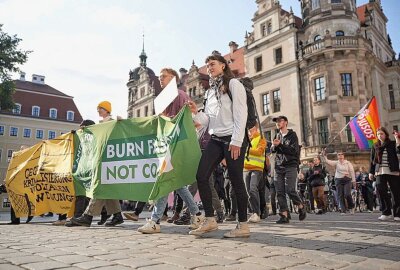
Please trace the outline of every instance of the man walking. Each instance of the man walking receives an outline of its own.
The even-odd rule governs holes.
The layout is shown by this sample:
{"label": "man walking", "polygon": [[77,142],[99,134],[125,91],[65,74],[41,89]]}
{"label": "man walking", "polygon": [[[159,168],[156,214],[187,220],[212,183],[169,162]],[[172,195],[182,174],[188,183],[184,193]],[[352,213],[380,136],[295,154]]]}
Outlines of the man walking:
{"label": "man walking", "polygon": [[299,210],[299,220],[304,220],[306,217],[306,212],[303,204],[299,196],[296,191],[296,185],[297,171],[299,163],[299,154],[300,151],[297,134],[292,130],[287,128],[288,124],[288,120],[286,116],[280,116],[273,119],[279,132],[275,136],[271,149],[272,153],[276,153],[274,169],[275,170],[274,177],[274,185],[275,185],[280,213],[279,212],[280,218],[276,223],[281,224],[289,223],[288,212],[288,207],[286,197],[286,193],[292,201],[294,205],[297,205]]}

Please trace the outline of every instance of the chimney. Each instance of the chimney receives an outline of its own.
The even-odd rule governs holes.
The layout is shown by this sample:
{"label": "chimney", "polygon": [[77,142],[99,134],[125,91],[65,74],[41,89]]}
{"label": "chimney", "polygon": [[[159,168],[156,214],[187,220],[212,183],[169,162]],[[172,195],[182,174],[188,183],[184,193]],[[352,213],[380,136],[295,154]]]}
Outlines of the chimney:
{"label": "chimney", "polygon": [[32,82],[34,83],[41,84],[45,84],[45,76],[41,75],[33,74],[32,77]]}
{"label": "chimney", "polygon": [[232,41],[230,43],[229,41],[230,52],[231,54],[235,52],[238,48],[238,44],[236,42]]}
{"label": "chimney", "polygon": [[21,71],[20,74],[20,79],[21,81],[25,81],[25,77],[26,73]]}

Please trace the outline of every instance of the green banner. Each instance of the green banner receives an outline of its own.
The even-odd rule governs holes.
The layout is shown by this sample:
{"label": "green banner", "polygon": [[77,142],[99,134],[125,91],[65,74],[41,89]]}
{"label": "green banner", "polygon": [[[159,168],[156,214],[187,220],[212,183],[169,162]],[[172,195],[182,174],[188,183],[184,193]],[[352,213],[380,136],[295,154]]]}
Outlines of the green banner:
{"label": "green banner", "polygon": [[123,120],[115,120],[84,128],[76,132],[74,138],[75,159],[73,166],[73,174],[75,181],[75,187],[76,195],[83,195],[94,198],[109,199],[121,199],[142,201],[155,200],[183,186],[194,182],[201,153],[189,108],[185,106],[176,117],[172,119],[161,116],[147,117]]}

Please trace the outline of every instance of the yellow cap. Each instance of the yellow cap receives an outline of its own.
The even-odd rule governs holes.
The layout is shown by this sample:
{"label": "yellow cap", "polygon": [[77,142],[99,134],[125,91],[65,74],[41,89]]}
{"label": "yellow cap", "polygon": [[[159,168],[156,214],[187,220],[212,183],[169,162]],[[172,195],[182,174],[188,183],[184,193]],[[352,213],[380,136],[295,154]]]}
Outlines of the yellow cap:
{"label": "yellow cap", "polygon": [[112,109],[111,104],[109,101],[103,101],[99,103],[97,107],[99,108],[99,107],[104,109],[110,113],[111,113]]}

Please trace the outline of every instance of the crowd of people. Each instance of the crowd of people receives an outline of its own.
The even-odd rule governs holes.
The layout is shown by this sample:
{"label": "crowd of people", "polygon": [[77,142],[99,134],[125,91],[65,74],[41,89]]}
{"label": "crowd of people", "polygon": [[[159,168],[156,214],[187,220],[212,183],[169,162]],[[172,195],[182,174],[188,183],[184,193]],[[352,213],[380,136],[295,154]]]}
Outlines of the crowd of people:
{"label": "crowd of people", "polygon": [[[185,105],[190,107],[202,152],[194,184],[175,189],[174,215],[168,219],[168,197],[161,198],[154,202],[150,218],[137,230],[143,234],[161,233],[161,220],[180,225],[189,225],[190,230],[189,234],[198,236],[218,229],[218,224],[227,221],[237,221],[236,227],[223,235],[228,238],[250,237],[250,224],[258,222],[269,215],[278,214],[277,224],[290,224],[292,208],[297,210],[299,221],[305,220],[308,212],[313,211],[317,214],[325,214],[328,210],[326,197],[327,189],[335,188],[335,198],[338,209],[342,214],[354,214],[355,208],[352,192],[358,185],[369,211],[374,209],[373,188],[375,184],[382,214],[379,219],[400,221],[400,179],[399,170],[400,134],[395,134],[396,141],[390,140],[388,131],[384,128],[379,128],[377,132],[378,141],[372,148],[369,172],[362,166],[357,176],[352,163],[345,159],[344,152],[337,150],[337,160],[328,160],[325,149],[306,166],[300,166],[300,147],[296,132],[288,127],[289,119],[284,115],[273,118],[278,130],[268,149],[266,140],[258,123],[248,128],[248,111],[246,91],[242,83],[235,78],[226,60],[220,54],[212,54],[205,60],[210,79],[210,87],[205,96],[204,108],[199,110],[195,102],[191,101],[186,92],[179,90],[179,95],[167,108],[163,114],[173,118]],[[115,226],[124,223],[120,202],[116,200],[93,199],[77,196],[75,214],[68,222],[65,215],[54,225],[77,226],[91,226],[93,217],[101,215],[100,225]],[[177,71],[170,68],[162,68],[159,77],[162,90],[173,79],[178,77]],[[111,120],[111,104],[107,101],[103,101],[96,107],[102,122]],[[147,202],[136,202],[132,212],[123,213],[126,219],[137,221]],[[328,186],[328,171],[326,166],[331,166],[334,170],[334,185]],[[194,198],[198,190],[204,213],[200,209]],[[86,120],[80,125],[83,127],[94,124],[94,122]],[[304,200],[305,191],[311,206],[310,210]],[[106,222],[112,216],[111,220]]]}

